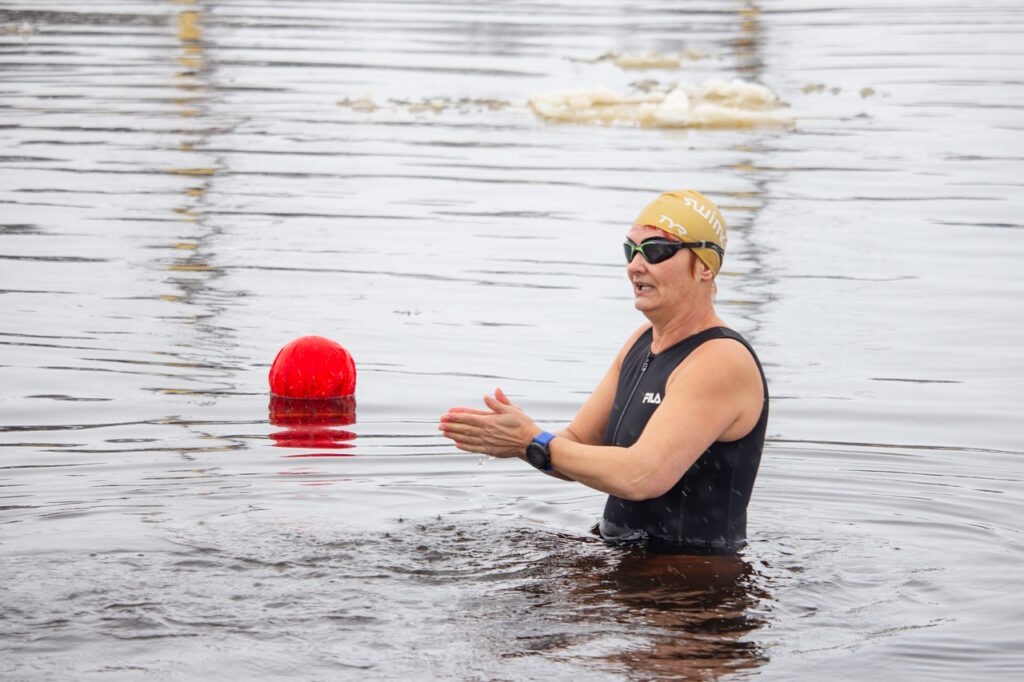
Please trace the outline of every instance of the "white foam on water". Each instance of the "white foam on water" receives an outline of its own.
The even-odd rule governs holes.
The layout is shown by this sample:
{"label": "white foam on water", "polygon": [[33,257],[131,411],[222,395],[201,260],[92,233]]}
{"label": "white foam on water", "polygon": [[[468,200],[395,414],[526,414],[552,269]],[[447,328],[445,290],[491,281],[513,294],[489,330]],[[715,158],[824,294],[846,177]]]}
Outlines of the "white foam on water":
{"label": "white foam on water", "polygon": [[339,106],[361,113],[373,113],[379,110],[402,110],[411,113],[421,113],[425,112],[440,113],[445,111],[452,110],[462,113],[473,111],[497,111],[508,107],[512,104],[505,100],[490,98],[477,98],[436,96],[417,100],[405,99],[388,99],[386,103],[378,103],[369,94],[356,98],[346,98],[338,102]]}
{"label": "white foam on water", "polygon": [[547,121],[567,123],[665,128],[747,128],[767,126],[792,126],[793,119],[775,93],[761,85],[737,79],[729,81],[711,79],[698,86],[678,84],[663,92],[620,94],[605,88],[578,90],[561,90],[536,93],[529,99],[529,105],[536,115]]}
{"label": "white foam on water", "polygon": [[660,52],[654,51],[632,52],[607,52],[596,58],[590,59],[572,59],[571,61],[587,63],[592,63],[610,62],[624,70],[673,69],[680,69],[686,61],[698,61],[708,58],[707,54],[695,48],[691,47],[682,52]]}

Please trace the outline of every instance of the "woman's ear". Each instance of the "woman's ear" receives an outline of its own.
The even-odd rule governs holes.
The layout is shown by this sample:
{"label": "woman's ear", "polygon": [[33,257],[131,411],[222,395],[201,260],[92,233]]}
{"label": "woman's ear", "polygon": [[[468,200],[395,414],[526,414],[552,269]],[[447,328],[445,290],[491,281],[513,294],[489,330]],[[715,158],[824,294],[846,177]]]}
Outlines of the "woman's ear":
{"label": "woman's ear", "polygon": [[694,255],[693,261],[693,271],[692,273],[695,280],[702,281],[712,280],[714,277],[713,271],[705,264],[703,260]]}

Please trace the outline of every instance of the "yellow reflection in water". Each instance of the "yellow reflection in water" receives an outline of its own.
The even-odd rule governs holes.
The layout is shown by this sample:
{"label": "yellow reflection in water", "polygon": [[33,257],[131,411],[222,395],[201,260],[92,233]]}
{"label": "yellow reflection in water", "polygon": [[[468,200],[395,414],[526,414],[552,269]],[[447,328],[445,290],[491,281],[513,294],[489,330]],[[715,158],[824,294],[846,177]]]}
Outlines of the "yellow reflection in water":
{"label": "yellow reflection in water", "polygon": [[761,11],[755,2],[748,1],[746,6],[737,11],[740,21],[740,36],[733,40],[734,54],[744,62],[740,67],[740,71],[747,73],[759,71],[761,67],[759,54],[763,28],[760,21]]}
{"label": "yellow reflection in water", "polygon": [[751,172],[759,170],[758,167],[750,163],[738,163],[728,166],[734,170],[742,172]]}
{"label": "yellow reflection in water", "polygon": [[214,174],[214,168],[173,168],[168,170],[169,173],[177,175],[190,176],[209,176]]}
{"label": "yellow reflection in water", "polygon": [[206,264],[198,263],[188,263],[184,264],[178,263],[173,263],[169,265],[169,270],[180,272],[199,272],[216,271],[215,267]]}
{"label": "yellow reflection in water", "polygon": [[[186,11],[178,14],[178,30],[177,34],[179,39],[184,42],[195,42],[201,40],[202,34],[198,24],[199,20],[199,13],[195,11]],[[187,51],[192,46],[185,46]]]}
{"label": "yellow reflection in water", "polygon": [[[176,14],[176,31],[179,53],[176,57],[177,63],[186,69],[174,74],[173,87],[183,95],[172,100],[180,117],[189,119],[201,116],[206,88],[200,77],[204,68],[204,55],[202,15],[198,9],[186,9]],[[201,255],[202,236],[195,241],[170,243],[170,248],[188,253],[187,257],[168,264],[169,271],[203,273],[217,270],[204,262],[207,258]],[[198,186],[193,185],[182,188],[184,203],[173,209],[184,223],[197,226],[203,222],[203,213],[198,203],[206,191],[206,185]],[[165,171],[169,174],[184,177],[207,178],[215,175],[215,169],[204,163],[189,167],[170,168]],[[196,136],[203,134],[190,128],[182,131],[189,138],[179,142],[179,150],[189,154],[196,154]],[[162,300],[175,301],[188,301],[189,295],[183,296],[164,296]],[[195,6],[195,0],[172,0],[173,4]]]}

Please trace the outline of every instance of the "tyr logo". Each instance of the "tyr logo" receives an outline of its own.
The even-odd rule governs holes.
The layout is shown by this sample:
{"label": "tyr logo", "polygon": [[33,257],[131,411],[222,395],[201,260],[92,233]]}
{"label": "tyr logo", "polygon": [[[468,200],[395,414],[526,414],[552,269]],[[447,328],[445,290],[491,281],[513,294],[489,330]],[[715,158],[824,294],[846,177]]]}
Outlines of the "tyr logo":
{"label": "tyr logo", "polygon": [[656,404],[656,405],[661,403],[661,397],[660,393],[651,393],[649,392],[644,394],[642,401],[642,404]]}
{"label": "tyr logo", "polygon": [[667,215],[662,214],[659,219],[659,223],[668,223],[667,229],[674,231],[679,237],[687,234],[686,229],[682,225],[675,222]]}

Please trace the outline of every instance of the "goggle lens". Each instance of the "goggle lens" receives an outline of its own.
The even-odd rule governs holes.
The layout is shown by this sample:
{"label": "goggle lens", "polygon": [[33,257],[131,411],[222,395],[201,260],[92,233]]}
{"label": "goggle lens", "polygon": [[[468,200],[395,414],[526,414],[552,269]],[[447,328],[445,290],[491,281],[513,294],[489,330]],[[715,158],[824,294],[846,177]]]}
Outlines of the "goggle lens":
{"label": "goggle lens", "polygon": [[631,262],[637,253],[640,253],[649,264],[656,264],[666,260],[680,250],[689,246],[681,242],[673,242],[662,239],[655,238],[643,241],[639,245],[628,239],[623,244],[627,263]]}
{"label": "goggle lens", "polygon": [[656,264],[666,260],[683,248],[704,248],[711,249],[719,255],[720,259],[724,260],[724,250],[713,242],[704,240],[697,242],[677,242],[659,238],[648,239],[638,244],[627,238],[624,244],[624,251],[627,263],[631,262],[638,251],[649,264]]}

